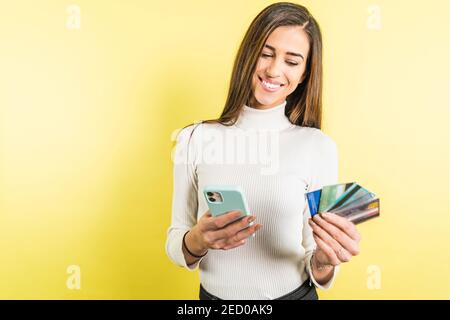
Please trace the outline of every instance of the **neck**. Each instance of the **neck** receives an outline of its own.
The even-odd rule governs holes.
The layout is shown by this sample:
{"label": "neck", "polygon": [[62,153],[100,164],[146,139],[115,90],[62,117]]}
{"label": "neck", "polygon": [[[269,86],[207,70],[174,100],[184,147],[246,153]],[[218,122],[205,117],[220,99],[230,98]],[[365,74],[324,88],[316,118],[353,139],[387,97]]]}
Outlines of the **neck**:
{"label": "neck", "polygon": [[240,128],[245,129],[252,129],[275,130],[282,130],[294,126],[285,115],[285,107],[287,102],[285,101],[278,105],[269,108],[263,109],[256,108],[246,105],[242,108],[238,119],[235,125]]}
{"label": "neck", "polygon": [[260,103],[256,100],[254,96],[253,96],[250,101],[246,105],[253,108],[263,110],[270,109],[279,106],[285,102],[285,100],[277,103],[273,103],[272,105],[264,105]]}

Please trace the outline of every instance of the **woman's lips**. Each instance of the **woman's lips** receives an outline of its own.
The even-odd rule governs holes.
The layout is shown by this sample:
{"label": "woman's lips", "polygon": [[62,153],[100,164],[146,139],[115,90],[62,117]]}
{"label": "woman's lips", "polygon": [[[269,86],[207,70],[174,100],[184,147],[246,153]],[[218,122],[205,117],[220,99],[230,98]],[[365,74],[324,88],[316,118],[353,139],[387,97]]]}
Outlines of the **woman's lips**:
{"label": "woman's lips", "polygon": [[258,76],[259,81],[261,86],[265,91],[273,93],[278,91],[284,86],[283,84],[277,85],[272,85],[269,83],[265,81],[260,77]]}

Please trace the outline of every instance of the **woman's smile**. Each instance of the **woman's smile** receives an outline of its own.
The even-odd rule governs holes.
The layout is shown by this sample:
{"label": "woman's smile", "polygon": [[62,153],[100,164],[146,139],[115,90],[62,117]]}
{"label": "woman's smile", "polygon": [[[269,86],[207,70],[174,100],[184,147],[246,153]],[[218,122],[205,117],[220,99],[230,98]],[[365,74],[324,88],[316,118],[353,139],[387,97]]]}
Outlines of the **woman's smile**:
{"label": "woman's smile", "polygon": [[277,92],[285,85],[280,83],[274,82],[270,82],[263,79],[259,76],[258,75],[259,82],[261,86],[265,91],[270,92],[272,93]]}

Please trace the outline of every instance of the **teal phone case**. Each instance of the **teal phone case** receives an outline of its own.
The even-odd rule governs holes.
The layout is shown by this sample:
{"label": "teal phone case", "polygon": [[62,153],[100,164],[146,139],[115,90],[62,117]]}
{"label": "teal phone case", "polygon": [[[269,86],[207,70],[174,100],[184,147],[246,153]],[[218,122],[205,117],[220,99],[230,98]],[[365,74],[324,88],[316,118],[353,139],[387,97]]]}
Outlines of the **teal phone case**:
{"label": "teal phone case", "polygon": [[[241,214],[235,221],[240,219],[250,214],[247,202],[243,191],[240,186],[206,186],[203,191],[204,195],[212,216],[216,217],[231,211],[240,210]],[[249,238],[255,238],[255,233],[254,232]],[[250,226],[254,224],[252,221],[249,225]],[[210,200],[214,199],[215,201]]]}
{"label": "teal phone case", "polygon": [[[211,213],[214,216],[218,216],[227,212],[237,210],[241,211],[241,215],[239,218],[243,217],[250,214],[247,202],[245,198],[243,190],[240,186],[206,186],[203,191],[205,198]],[[211,201],[214,199],[216,201]]]}

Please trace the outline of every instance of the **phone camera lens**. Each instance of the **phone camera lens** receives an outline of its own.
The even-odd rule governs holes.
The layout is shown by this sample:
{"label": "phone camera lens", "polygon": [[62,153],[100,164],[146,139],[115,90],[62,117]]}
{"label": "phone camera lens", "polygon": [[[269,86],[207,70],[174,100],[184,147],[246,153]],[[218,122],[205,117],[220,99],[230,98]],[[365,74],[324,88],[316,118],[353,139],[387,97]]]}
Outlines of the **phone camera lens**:
{"label": "phone camera lens", "polygon": [[207,192],[208,197],[209,196],[213,196],[213,193],[211,192]]}
{"label": "phone camera lens", "polygon": [[209,199],[211,202],[215,202],[217,200],[215,199],[210,197]]}

